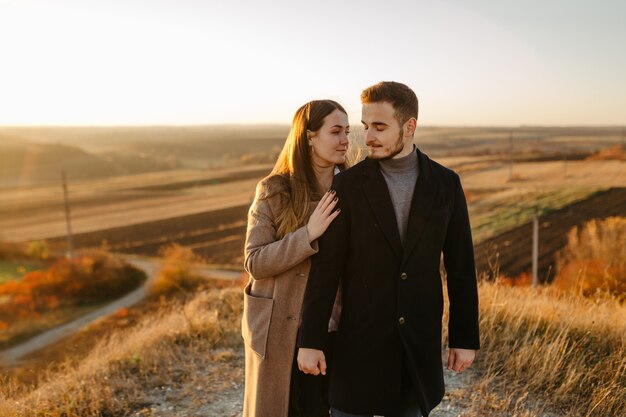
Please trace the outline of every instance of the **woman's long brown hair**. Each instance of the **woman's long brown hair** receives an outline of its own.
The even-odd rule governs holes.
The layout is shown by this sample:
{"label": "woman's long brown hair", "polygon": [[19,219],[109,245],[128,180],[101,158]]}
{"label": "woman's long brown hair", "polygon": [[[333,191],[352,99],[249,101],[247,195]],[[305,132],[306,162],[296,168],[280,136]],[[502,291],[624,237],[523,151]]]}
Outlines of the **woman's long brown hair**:
{"label": "woman's long brown hair", "polygon": [[[323,126],[324,118],[336,110],[348,114],[340,104],[332,100],[315,100],[305,104],[296,111],[293,119],[288,137],[271,173],[265,180],[280,182],[275,192],[259,198],[268,198],[280,192],[282,200],[282,209],[280,213],[275,213],[274,221],[277,231],[277,237],[280,238],[306,224],[310,202],[321,198],[325,191],[321,189],[316,178],[312,164],[311,148],[308,143],[307,130],[316,132]],[[340,165],[340,169],[346,169],[346,163]]]}

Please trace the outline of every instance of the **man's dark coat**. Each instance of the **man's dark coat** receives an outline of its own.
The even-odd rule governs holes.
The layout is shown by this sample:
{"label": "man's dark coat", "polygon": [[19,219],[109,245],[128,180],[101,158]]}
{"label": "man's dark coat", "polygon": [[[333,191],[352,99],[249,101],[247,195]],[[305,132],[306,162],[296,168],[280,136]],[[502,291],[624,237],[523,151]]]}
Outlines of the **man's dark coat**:
{"label": "man's dark coat", "polygon": [[368,159],[335,176],[333,186],[337,193],[341,212],[318,241],[320,250],[313,258],[304,300],[298,346],[324,350],[328,348],[328,324],[338,286],[342,286],[342,313],[333,349],[334,360],[331,369],[330,404],[341,411],[356,414],[394,415],[400,402],[402,365],[408,366],[417,390],[416,394],[423,414],[427,415],[442,399],[444,392],[441,344],[443,303],[442,281],[440,275],[440,258],[443,251],[450,305],[449,332],[449,348],[479,349],[478,302],[473,246],[466,201],[459,177],[455,172],[433,161],[417,149],[419,175],[415,187],[404,246],[401,242],[391,198],[377,161]]}

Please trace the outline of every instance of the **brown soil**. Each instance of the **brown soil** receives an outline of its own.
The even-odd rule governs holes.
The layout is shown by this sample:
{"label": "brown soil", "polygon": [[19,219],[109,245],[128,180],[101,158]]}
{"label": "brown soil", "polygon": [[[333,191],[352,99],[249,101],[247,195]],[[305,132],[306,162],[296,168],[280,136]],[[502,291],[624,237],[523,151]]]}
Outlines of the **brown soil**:
{"label": "brown soil", "polygon": [[[75,235],[75,246],[79,248],[99,246],[106,241],[110,249],[117,252],[157,256],[159,248],[170,243],[176,243],[192,247],[194,251],[210,263],[241,266],[243,262],[243,253],[248,205],[234,207],[140,224]],[[573,226],[580,226],[590,219],[614,216],[626,216],[626,188],[613,188],[595,194],[588,198],[540,216],[539,273],[540,280],[550,282],[553,277],[557,253],[567,243],[567,233]],[[489,262],[494,260],[497,253],[501,274],[512,277],[531,270],[532,236],[532,223],[527,223],[475,245],[475,253],[478,272],[491,272]],[[65,238],[55,238],[50,241],[52,246],[63,248],[65,244]]]}
{"label": "brown soil", "polygon": [[[157,256],[161,247],[173,243],[192,247],[195,253],[201,256],[209,263],[237,265],[242,265],[243,247],[245,238],[246,222],[246,217],[249,205],[235,207],[149,222],[74,235],[74,246],[78,248],[99,247],[104,240],[111,251],[144,255]],[[53,238],[49,242],[52,247],[61,248],[65,246],[65,238]]]}

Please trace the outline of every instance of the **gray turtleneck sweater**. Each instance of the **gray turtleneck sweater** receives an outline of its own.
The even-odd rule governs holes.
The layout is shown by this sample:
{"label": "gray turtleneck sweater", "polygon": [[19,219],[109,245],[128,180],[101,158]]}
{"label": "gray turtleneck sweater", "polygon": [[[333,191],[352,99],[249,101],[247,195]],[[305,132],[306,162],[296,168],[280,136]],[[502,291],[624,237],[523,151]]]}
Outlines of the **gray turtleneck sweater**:
{"label": "gray turtleneck sweater", "polygon": [[382,160],[379,163],[381,172],[387,184],[395,213],[401,240],[404,243],[408,222],[408,217],[415,186],[419,173],[417,154],[414,146],[412,152],[403,158]]}

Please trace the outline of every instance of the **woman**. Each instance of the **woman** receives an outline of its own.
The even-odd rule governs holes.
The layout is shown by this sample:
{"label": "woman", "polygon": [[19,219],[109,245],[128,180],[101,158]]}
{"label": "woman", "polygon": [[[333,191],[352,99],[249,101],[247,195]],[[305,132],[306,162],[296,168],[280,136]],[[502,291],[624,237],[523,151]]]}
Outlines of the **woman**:
{"label": "woman", "polygon": [[[242,332],[245,343],[245,378],[244,417],[326,417],[329,409],[325,391],[326,377],[306,375],[298,370],[295,359],[297,335],[303,298],[310,267],[310,257],[317,252],[317,240],[340,212],[334,210],[337,199],[330,188],[334,173],[346,166],[349,127],[347,113],[341,105],[331,100],[316,100],[303,105],[295,114],[287,140],[271,174],[258,184],[255,199],[249,211],[245,251],[245,269],[250,275],[250,280],[244,291],[244,310],[242,322]],[[335,307],[329,330],[335,325],[338,308]]]}

